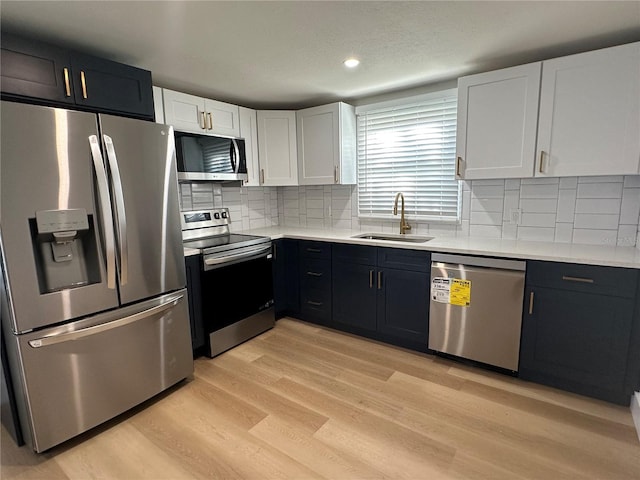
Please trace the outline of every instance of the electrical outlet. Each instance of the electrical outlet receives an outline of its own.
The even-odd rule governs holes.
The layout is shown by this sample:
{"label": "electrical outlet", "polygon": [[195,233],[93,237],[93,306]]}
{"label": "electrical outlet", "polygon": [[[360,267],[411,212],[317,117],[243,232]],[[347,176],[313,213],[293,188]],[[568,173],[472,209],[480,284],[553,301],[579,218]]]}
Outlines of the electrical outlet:
{"label": "electrical outlet", "polygon": [[521,221],[521,215],[522,213],[521,209],[511,209],[510,212],[510,222],[511,224],[520,225]]}

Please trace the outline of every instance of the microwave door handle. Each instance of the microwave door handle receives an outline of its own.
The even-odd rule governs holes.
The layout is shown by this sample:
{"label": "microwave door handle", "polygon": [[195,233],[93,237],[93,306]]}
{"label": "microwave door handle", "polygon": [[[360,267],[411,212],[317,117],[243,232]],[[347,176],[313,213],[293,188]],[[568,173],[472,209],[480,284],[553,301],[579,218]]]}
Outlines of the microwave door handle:
{"label": "microwave door handle", "polygon": [[114,194],[116,207],[116,220],[117,220],[120,254],[120,282],[122,286],[128,283],[128,255],[127,226],[124,199],[122,184],[115,150],[112,138],[104,133],[103,137],[106,149],[109,166],[111,172],[112,186]]}
{"label": "microwave door handle", "polygon": [[233,139],[233,141],[232,139],[233,149],[231,157],[233,172],[237,174],[239,169],[240,159],[239,146],[238,148],[237,140]]}
{"label": "microwave door handle", "polygon": [[111,203],[107,178],[100,146],[96,135],[88,136],[93,162],[96,174],[103,230],[103,237],[105,244],[107,267],[107,287],[110,289],[115,289],[115,247]]}

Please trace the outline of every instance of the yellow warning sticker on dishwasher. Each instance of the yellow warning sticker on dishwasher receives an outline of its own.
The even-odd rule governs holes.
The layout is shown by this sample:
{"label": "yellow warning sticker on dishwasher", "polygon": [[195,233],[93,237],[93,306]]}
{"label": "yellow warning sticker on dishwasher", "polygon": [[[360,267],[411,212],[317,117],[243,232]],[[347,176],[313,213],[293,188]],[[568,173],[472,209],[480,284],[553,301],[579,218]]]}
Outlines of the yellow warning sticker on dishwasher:
{"label": "yellow warning sticker on dishwasher", "polygon": [[450,292],[450,296],[449,303],[453,305],[464,306],[470,306],[470,298],[471,282],[472,281],[454,278],[453,277]]}
{"label": "yellow warning sticker on dishwasher", "polygon": [[468,280],[443,277],[433,277],[431,281],[431,300],[437,302],[466,307],[470,305],[470,296],[471,282]]}

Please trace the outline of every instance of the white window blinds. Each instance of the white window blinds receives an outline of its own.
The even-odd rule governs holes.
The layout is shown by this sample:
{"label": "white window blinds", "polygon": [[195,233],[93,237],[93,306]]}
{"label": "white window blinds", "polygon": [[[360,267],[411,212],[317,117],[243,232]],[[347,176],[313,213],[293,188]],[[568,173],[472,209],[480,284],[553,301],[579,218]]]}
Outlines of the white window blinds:
{"label": "white window blinds", "polygon": [[455,178],[457,91],[453,89],[412,99],[409,103],[399,104],[395,102],[357,108],[358,166],[358,207],[360,216],[377,217],[391,216],[394,198],[397,192],[404,193],[406,214],[426,220],[456,221],[459,217],[459,183]]}

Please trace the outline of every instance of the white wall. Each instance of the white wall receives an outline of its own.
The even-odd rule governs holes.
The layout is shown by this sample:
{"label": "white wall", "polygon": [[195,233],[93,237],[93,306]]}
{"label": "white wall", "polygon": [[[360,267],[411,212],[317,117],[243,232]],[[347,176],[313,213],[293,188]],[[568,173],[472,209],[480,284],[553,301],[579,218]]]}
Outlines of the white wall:
{"label": "white wall", "polygon": [[[640,245],[640,176],[612,176],[608,177],[579,177],[502,180],[480,180],[463,182],[462,219],[460,225],[417,222],[408,217],[413,233],[440,236],[471,236],[511,239],[536,240],[570,243],[629,246]],[[303,187],[279,187],[278,192],[278,213],[280,225],[332,228],[350,228],[355,230],[393,232],[398,229],[399,220],[372,220],[357,217],[357,190],[355,186],[307,186]],[[520,210],[520,224],[512,223],[511,210]],[[389,208],[390,214],[394,200],[390,197]]]}

